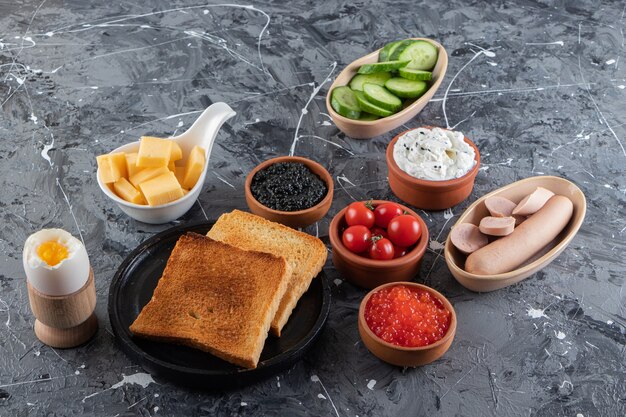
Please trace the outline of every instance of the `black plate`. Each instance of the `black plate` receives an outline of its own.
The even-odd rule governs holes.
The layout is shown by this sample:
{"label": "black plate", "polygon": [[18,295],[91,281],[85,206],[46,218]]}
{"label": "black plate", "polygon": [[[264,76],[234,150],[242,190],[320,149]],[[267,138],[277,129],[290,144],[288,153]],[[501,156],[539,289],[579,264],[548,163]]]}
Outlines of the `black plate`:
{"label": "black plate", "polygon": [[176,242],[180,236],[189,231],[206,234],[215,222],[204,222],[196,224],[177,226],[156,235],[139,245],[121,264],[110,285],[108,303],[109,317],[113,331],[124,352],[148,371],[179,383],[206,388],[223,388],[247,385],[266,378],[290,367],[304,355],[318,336],[328,316],[330,305],[330,289],[323,271],[313,280],[307,292],[302,296],[283,330],[283,335],[279,338],[268,336],[257,369],[244,369],[231,364],[202,351],[182,346],[151,341],[132,336],[129,327],[150,299]]}

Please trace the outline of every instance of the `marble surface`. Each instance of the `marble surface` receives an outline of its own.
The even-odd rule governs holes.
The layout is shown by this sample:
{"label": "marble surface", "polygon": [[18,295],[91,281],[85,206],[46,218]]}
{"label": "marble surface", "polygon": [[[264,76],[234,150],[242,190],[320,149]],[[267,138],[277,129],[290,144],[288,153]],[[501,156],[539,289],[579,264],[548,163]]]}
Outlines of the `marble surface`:
{"label": "marble surface", "polygon": [[[2,179],[0,198],[0,416],[132,415],[345,416],[624,416],[626,412],[626,335],[625,252],[626,135],[624,37],[624,4],[610,1],[458,1],[445,2],[377,1],[291,1],[232,4],[168,2],[37,1],[0,3],[0,171]],[[184,389],[147,374],[116,348],[106,311],[109,282],[120,263],[137,244],[171,225],[151,226],[131,220],[100,192],[95,179],[95,157],[144,134],[167,136],[184,131],[204,108],[216,101],[227,101],[238,113],[219,133],[201,199],[180,222],[211,218],[234,208],[245,208],[243,184],[246,173],[266,158],[292,153],[313,158],[327,167],[336,179],[335,201],[327,217],[307,230],[326,241],[330,217],[353,199],[395,199],[386,182],[385,146],[400,129],[370,140],[352,140],[337,130],[327,116],[323,98],[331,81],[345,65],[389,41],[414,36],[432,37],[445,45],[451,58],[447,76],[431,103],[406,128],[427,124],[457,127],[479,146],[484,161],[470,199],[448,211],[421,212],[433,236],[418,280],[449,296],[460,318],[456,338],[446,357],[424,368],[404,370],[384,364],[369,354],[359,339],[356,322],[358,304],[365,292],[345,282],[328,261],[325,270],[333,286],[333,303],[327,327],[312,352],[290,370],[260,384],[235,391],[212,393]],[[588,217],[570,247],[548,267],[518,285],[488,294],[471,293],[454,281],[442,257],[442,244],[458,216],[477,196],[521,178],[543,174],[563,176],[579,185],[588,198]],[[85,241],[95,272],[101,330],[88,345],[72,350],[52,350],[34,338],[21,260],[22,243],[29,234],[43,227],[62,227]]]}

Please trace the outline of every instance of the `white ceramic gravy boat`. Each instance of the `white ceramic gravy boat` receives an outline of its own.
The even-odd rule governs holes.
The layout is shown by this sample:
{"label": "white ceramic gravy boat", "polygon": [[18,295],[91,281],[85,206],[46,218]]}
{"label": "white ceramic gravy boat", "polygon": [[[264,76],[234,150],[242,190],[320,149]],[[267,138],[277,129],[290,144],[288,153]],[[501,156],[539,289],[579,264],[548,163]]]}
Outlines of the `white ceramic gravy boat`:
{"label": "white ceramic gravy boat", "polygon": [[[170,203],[158,206],[152,206],[140,205],[128,202],[117,196],[109,185],[103,183],[98,172],[96,176],[101,189],[111,200],[115,201],[122,211],[134,219],[145,223],[156,224],[166,223],[175,220],[187,212],[196,201],[204,184],[213,143],[221,126],[229,119],[236,115],[230,106],[222,102],[212,104],[206,109],[186,132],[170,139],[176,141],[180,146],[185,157],[182,162],[184,163],[188,154],[195,145],[201,146],[205,151],[205,166],[199,179],[193,188],[183,197]],[[116,148],[111,152],[136,152],[139,148],[139,140]]]}

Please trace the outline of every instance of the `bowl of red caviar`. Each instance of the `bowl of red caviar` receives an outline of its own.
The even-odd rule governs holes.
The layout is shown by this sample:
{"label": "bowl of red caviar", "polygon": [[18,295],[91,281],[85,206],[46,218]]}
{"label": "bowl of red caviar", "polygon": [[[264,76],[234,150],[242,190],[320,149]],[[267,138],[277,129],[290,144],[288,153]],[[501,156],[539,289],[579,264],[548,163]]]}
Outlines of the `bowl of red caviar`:
{"label": "bowl of red caviar", "polygon": [[455,336],[457,321],[456,314],[450,302],[439,292],[425,285],[408,282],[384,284],[370,291],[361,302],[358,319],[358,329],[364,344],[373,355],[386,362],[397,366],[410,367],[422,366],[437,360],[448,350]]}

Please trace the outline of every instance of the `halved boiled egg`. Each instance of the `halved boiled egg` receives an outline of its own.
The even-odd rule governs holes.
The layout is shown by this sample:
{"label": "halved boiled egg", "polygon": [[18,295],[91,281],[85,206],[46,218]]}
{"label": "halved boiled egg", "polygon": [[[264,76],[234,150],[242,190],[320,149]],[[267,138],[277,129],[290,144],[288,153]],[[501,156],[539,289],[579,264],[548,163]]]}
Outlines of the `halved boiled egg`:
{"label": "halved boiled egg", "polygon": [[89,258],[82,242],[63,229],[43,229],[29,236],[24,245],[23,262],[27,280],[35,289],[44,294],[55,296],[70,294],[80,289],[88,281],[90,270]]}

